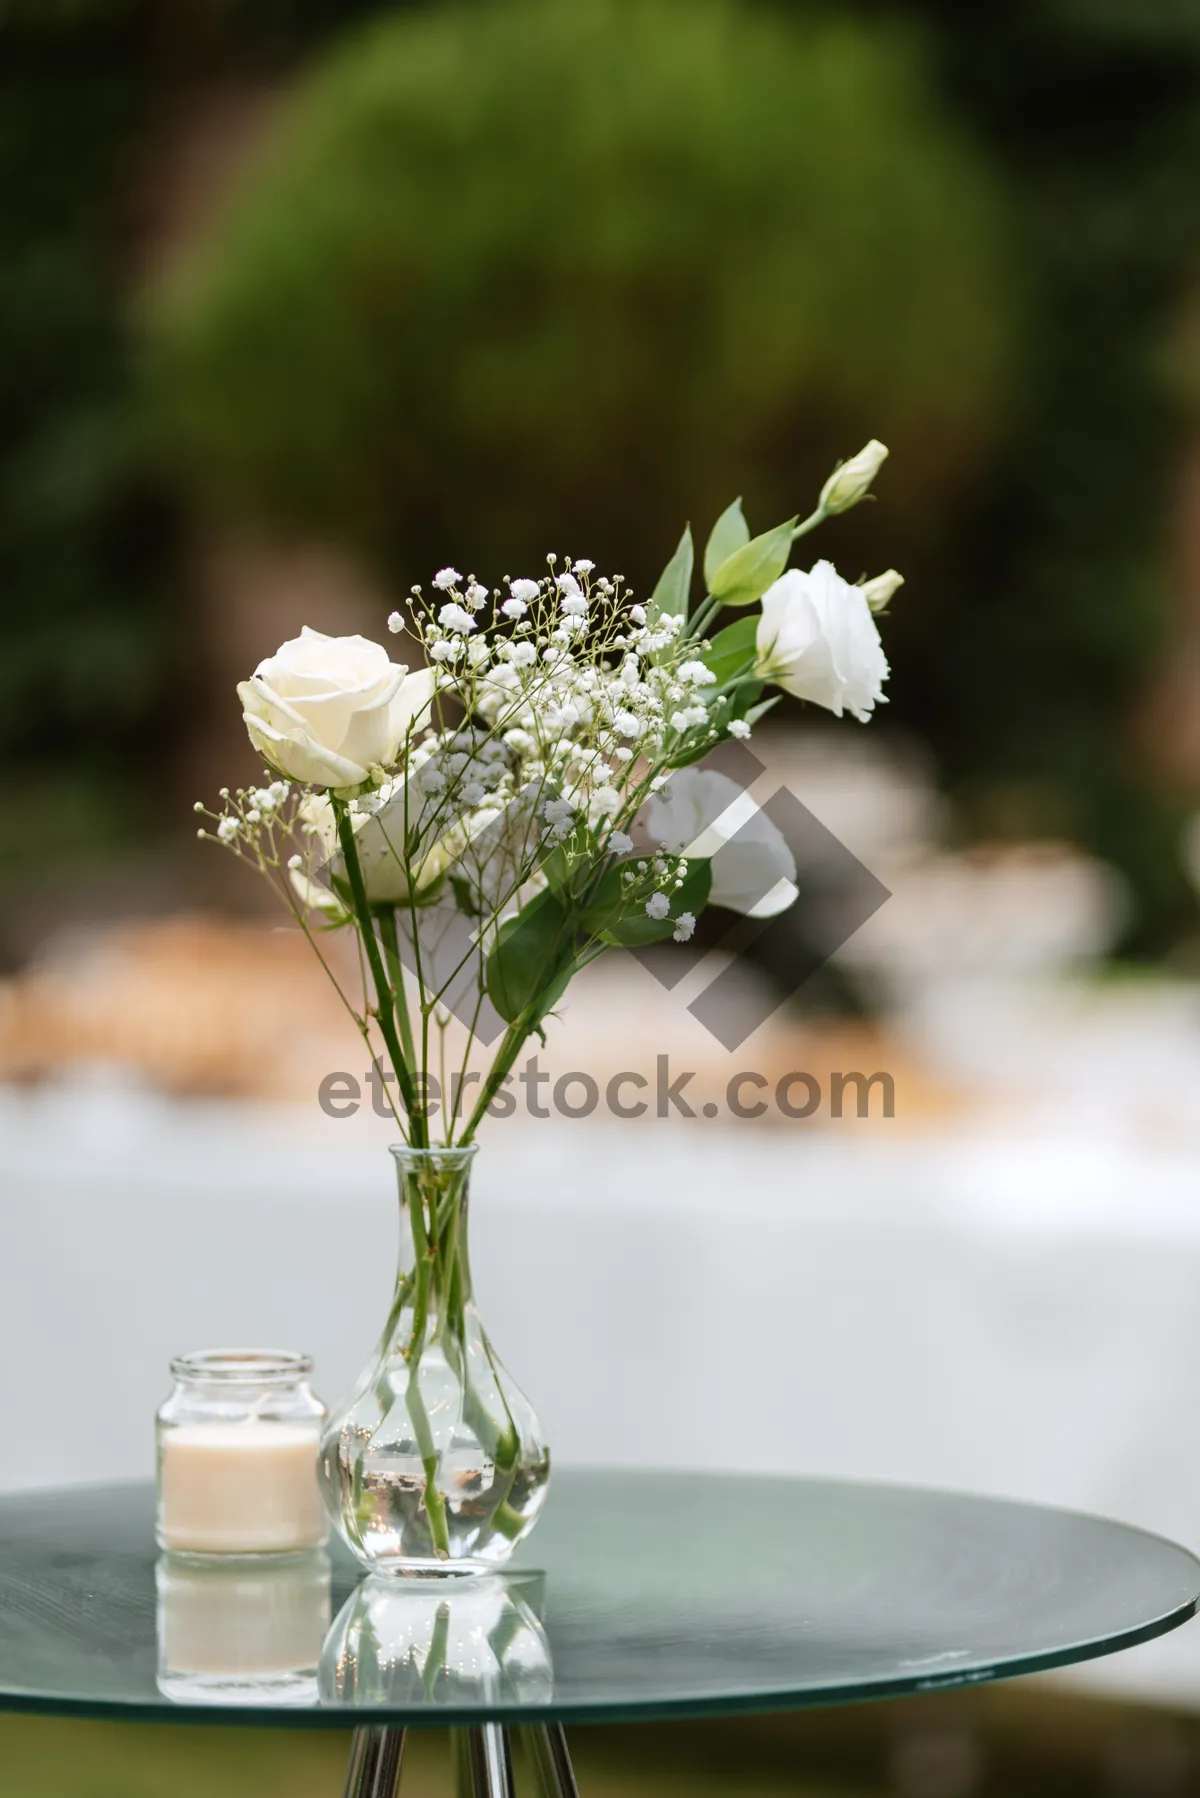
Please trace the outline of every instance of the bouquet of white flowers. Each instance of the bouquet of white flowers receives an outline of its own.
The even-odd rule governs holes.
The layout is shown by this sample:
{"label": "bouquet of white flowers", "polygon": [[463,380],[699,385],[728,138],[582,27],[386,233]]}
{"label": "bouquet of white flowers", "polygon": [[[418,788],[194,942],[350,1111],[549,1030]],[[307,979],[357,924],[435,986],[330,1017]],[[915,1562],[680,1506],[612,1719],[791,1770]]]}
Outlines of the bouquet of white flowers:
{"label": "bouquet of white flowers", "polygon": [[[548,558],[549,573],[491,588],[446,566],[388,624],[422,651],[420,667],[393,662],[381,644],[304,630],[238,687],[249,735],[267,767],[261,787],[230,793],[202,830],[270,879],[317,951],[364,1040],[396,1116],[404,1224],[396,1298],[375,1360],[327,1431],[322,1461],[327,1501],[348,1543],[369,1565],[424,1568],[451,1559],[501,1559],[530,1527],[545,1491],[549,1460],[530,1406],[498,1362],[474,1311],[466,1249],[466,1169],[476,1133],[530,1034],[539,1033],[576,973],[610,948],[688,940],[708,904],[768,917],[795,900],[795,863],[781,833],[760,813],[747,830],[733,781],[695,766],[724,738],[745,739],[777,699],[769,684],[840,714],[869,718],[888,671],[875,620],[902,581],[894,572],[851,586],[825,561],[806,572],[787,568],[795,540],[864,497],[887,452],[875,441],[829,477],[814,511],[752,538],[738,501],[719,517],[703,553],[704,598],[692,608],[693,546],[689,529],[645,603],[585,559]],[[322,932],[345,927],[357,932],[362,989],[348,992],[322,946]],[[452,1017],[466,1028],[461,1064],[446,1082],[446,1034]],[[726,607],[744,614],[711,637],[708,629]],[[428,1100],[435,1066],[444,1105]]]}
{"label": "bouquet of white flowers", "polygon": [[[548,558],[549,574],[491,589],[447,566],[434,577],[432,595],[413,587],[409,622],[393,612],[390,629],[411,632],[424,664],[414,670],[363,637],[330,638],[305,628],[238,687],[249,735],[267,766],[262,787],[222,794],[224,808],[204,831],[271,879],[324,962],[380,1072],[406,1143],[432,1146],[426,1092],[435,1054],[452,1013],[467,1026],[465,1055],[452,1086],[460,1101],[440,1109],[444,1145],[469,1143],[525,1043],[561,999],[573,975],[610,947],[688,940],[709,903],[768,917],[795,899],[794,864],[784,839],[764,816],[732,846],[720,822],[737,790],[724,776],[687,774],[723,738],[745,739],[775,702],[766,685],[866,721],[888,674],[875,619],[902,582],[894,572],[853,587],[827,562],[787,571],[794,541],[864,497],[887,451],[874,441],[830,477],[814,513],[751,538],[738,501],[715,524],[703,556],[706,597],[692,610],[693,546],[688,529],[648,601],[639,605],[621,578],[596,577],[591,561]],[[320,930],[352,925],[362,941],[363,991],[348,993],[321,948]],[[706,632],[721,610],[762,603],[710,638]],[[485,1067],[471,1071],[471,1058],[495,1042],[498,1018],[504,1030]],[[479,1088],[469,1109],[460,1099],[474,1080]]]}

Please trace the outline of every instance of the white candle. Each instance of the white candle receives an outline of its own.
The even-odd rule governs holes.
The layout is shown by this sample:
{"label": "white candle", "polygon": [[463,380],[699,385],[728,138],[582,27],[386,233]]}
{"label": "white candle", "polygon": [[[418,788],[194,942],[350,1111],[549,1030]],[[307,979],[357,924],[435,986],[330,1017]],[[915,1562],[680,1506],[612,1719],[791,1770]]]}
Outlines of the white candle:
{"label": "white candle", "polygon": [[162,1545],[171,1550],[218,1554],[292,1551],[319,1545],[326,1537],[327,1523],[317,1483],[318,1430],[251,1417],[239,1422],[182,1424],[164,1430],[161,1437],[159,1534]]}

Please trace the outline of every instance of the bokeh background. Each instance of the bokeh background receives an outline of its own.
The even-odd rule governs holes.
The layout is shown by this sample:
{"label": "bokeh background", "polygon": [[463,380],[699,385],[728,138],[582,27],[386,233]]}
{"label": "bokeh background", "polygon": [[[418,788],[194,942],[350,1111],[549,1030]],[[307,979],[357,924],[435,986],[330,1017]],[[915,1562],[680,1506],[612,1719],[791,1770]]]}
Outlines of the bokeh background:
{"label": "bokeh background", "polygon": [[[818,546],[850,580],[895,564],[908,580],[886,621],[890,703],[867,730],[788,704],[762,733],[763,797],[785,780],[895,897],[732,1061],[632,962],[579,991],[547,1062],[605,1072],[665,1051],[718,1092],[734,1068],[890,1071],[896,1116],[699,1124],[613,1137],[611,1124],[519,1121],[495,1152],[495,1332],[571,1458],[695,1460],[707,1393],[650,1426],[637,1392],[667,1378],[695,1320],[670,1316],[617,1358],[610,1309],[574,1305],[580,1244],[603,1254],[604,1161],[700,1288],[726,1281],[713,1181],[773,1207],[781,1312],[804,1372],[775,1392],[725,1395],[743,1424],[729,1463],[971,1485],[1110,1511],[1200,1544],[1196,1194],[1200,1181],[1200,13],[1182,0],[854,0],[209,0],[1,0],[0,15],[0,1179],[8,1238],[3,1422],[2,1484],[146,1471],[146,1428],[175,1333],[305,1336],[323,1349],[329,1395],[358,1363],[356,1263],[385,1289],[389,1223],[375,1120],[331,1130],[315,1105],[319,1078],[360,1054],[245,872],[196,838],[191,802],[255,774],[232,686],[302,624],[379,636],[396,596],[449,560],[488,579],[536,571],[548,549],[589,557],[647,592],[689,517],[700,534],[739,491],[754,529],[807,508],[830,466],[875,435],[891,446],[877,500],[824,527]],[[640,1791],[638,1766],[697,1793],[714,1766],[725,1788],[961,1797],[1010,1785],[1120,1794],[1200,1791],[1200,1656],[1180,1640],[1164,1659],[1126,1656],[1082,1686],[1031,1684],[1008,1694],[692,1737],[596,1732],[582,1753],[593,1791]],[[166,1733],[4,1723],[28,1794],[180,1791],[191,1747]],[[98,1331],[110,1349],[114,1397],[80,1457],[25,1431],[34,1389]],[[205,1778],[317,1780],[315,1749],[206,1735]],[[295,1250],[255,1203],[312,1181]],[[338,1229],[348,1271],[324,1290],[318,1239]],[[537,1171],[575,1196],[558,1220],[528,1192]],[[512,1256],[540,1252],[541,1292],[513,1295]],[[232,1141],[239,1223],[206,1204],[203,1180],[226,1193]],[[188,1244],[217,1235],[203,1272],[177,1273]],[[767,957],[747,980],[787,983]]]}

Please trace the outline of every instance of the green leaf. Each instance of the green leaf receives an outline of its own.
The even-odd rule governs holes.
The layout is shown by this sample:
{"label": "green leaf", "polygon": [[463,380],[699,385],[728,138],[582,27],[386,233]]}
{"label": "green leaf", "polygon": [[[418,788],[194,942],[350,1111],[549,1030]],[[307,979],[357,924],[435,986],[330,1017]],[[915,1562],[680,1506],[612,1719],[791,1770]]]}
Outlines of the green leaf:
{"label": "green leaf", "polygon": [[543,858],[539,865],[541,873],[545,876],[550,887],[556,894],[560,894],[567,885],[575,866],[575,858],[571,857],[560,843],[554,846]]}
{"label": "green leaf", "polygon": [[722,684],[736,675],[754,654],[758,621],[757,615],[746,615],[717,634],[700,658],[715,676],[718,684]]}
{"label": "green leaf", "polygon": [[533,898],[516,917],[504,923],[486,965],[485,982],[488,995],[500,1016],[510,1022],[527,1010],[558,977],[560,959],[567,944],[567,917],[554,893],[547,888]]}
{"label": "green leaf", "polygon": [[749,530],[744,517],[740,496],[722,514],[714,526],[707,543],[704,555],[704,576],[709,592],[713,591],[713,582],[721,566],[736,552],[749,542]]}
{"label": "green leaf", "polygon": [[751,706],[744,715],[747,723],[753,726],[779,703],[783,695],[777,693],[771,698],[759,704]]}
{"label": "green leaf", "polygon": [[653,919],[645,912],[645,884],[637,882],[643,896],[635,901],[629,900],[620,874],[632,865],[629,861],[614,864],[607,870],[593,902],[580,919],[581,928],[589,935],[619,946],[639,947],[668,938],[673,934],[679,916],[686,911],[698,916],[708,902],[711,885],[711,868],[707,859],[691,862],[682,886],[669,894],[671,910],[667,919]]}
{"label": "green leaf", "polygon": [[742,606],[757,601],[783,572],[790,557],[796,517],[734,550],[719,567],[709,583],[711,594],[725,605]]}
{"label": "green leaf", "polygon": [[748,718],[751,710],[756,708],[756,702],[760,699],[764,685],[762,680],[755,678],[749,678],[738,683],[728,696],[729,708],[725,721],[735,718],[754,720]]}
{"label": "green leaf", "polygon": [[651,618],[666,616],[686,617],[694,562],[694,547],[689,525],[685,529],[676,549],[661,575],[652,595],[649,610]]}

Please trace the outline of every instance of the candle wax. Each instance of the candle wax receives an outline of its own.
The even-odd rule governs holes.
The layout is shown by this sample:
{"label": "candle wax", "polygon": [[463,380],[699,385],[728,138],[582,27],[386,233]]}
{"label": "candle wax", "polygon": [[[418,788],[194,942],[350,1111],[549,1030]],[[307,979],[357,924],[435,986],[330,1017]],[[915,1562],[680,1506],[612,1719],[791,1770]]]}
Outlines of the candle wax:
{"label": "candle wax", "polygon": [[215,1554],[288,1551],[319,1545],[325,1538],[327,1525],[316,1476],[319,1437],[315,1429],[254,1419],[232,1424],[186,1424],[163,1431],[160,1455],[160,1540],[169,1549]]}

